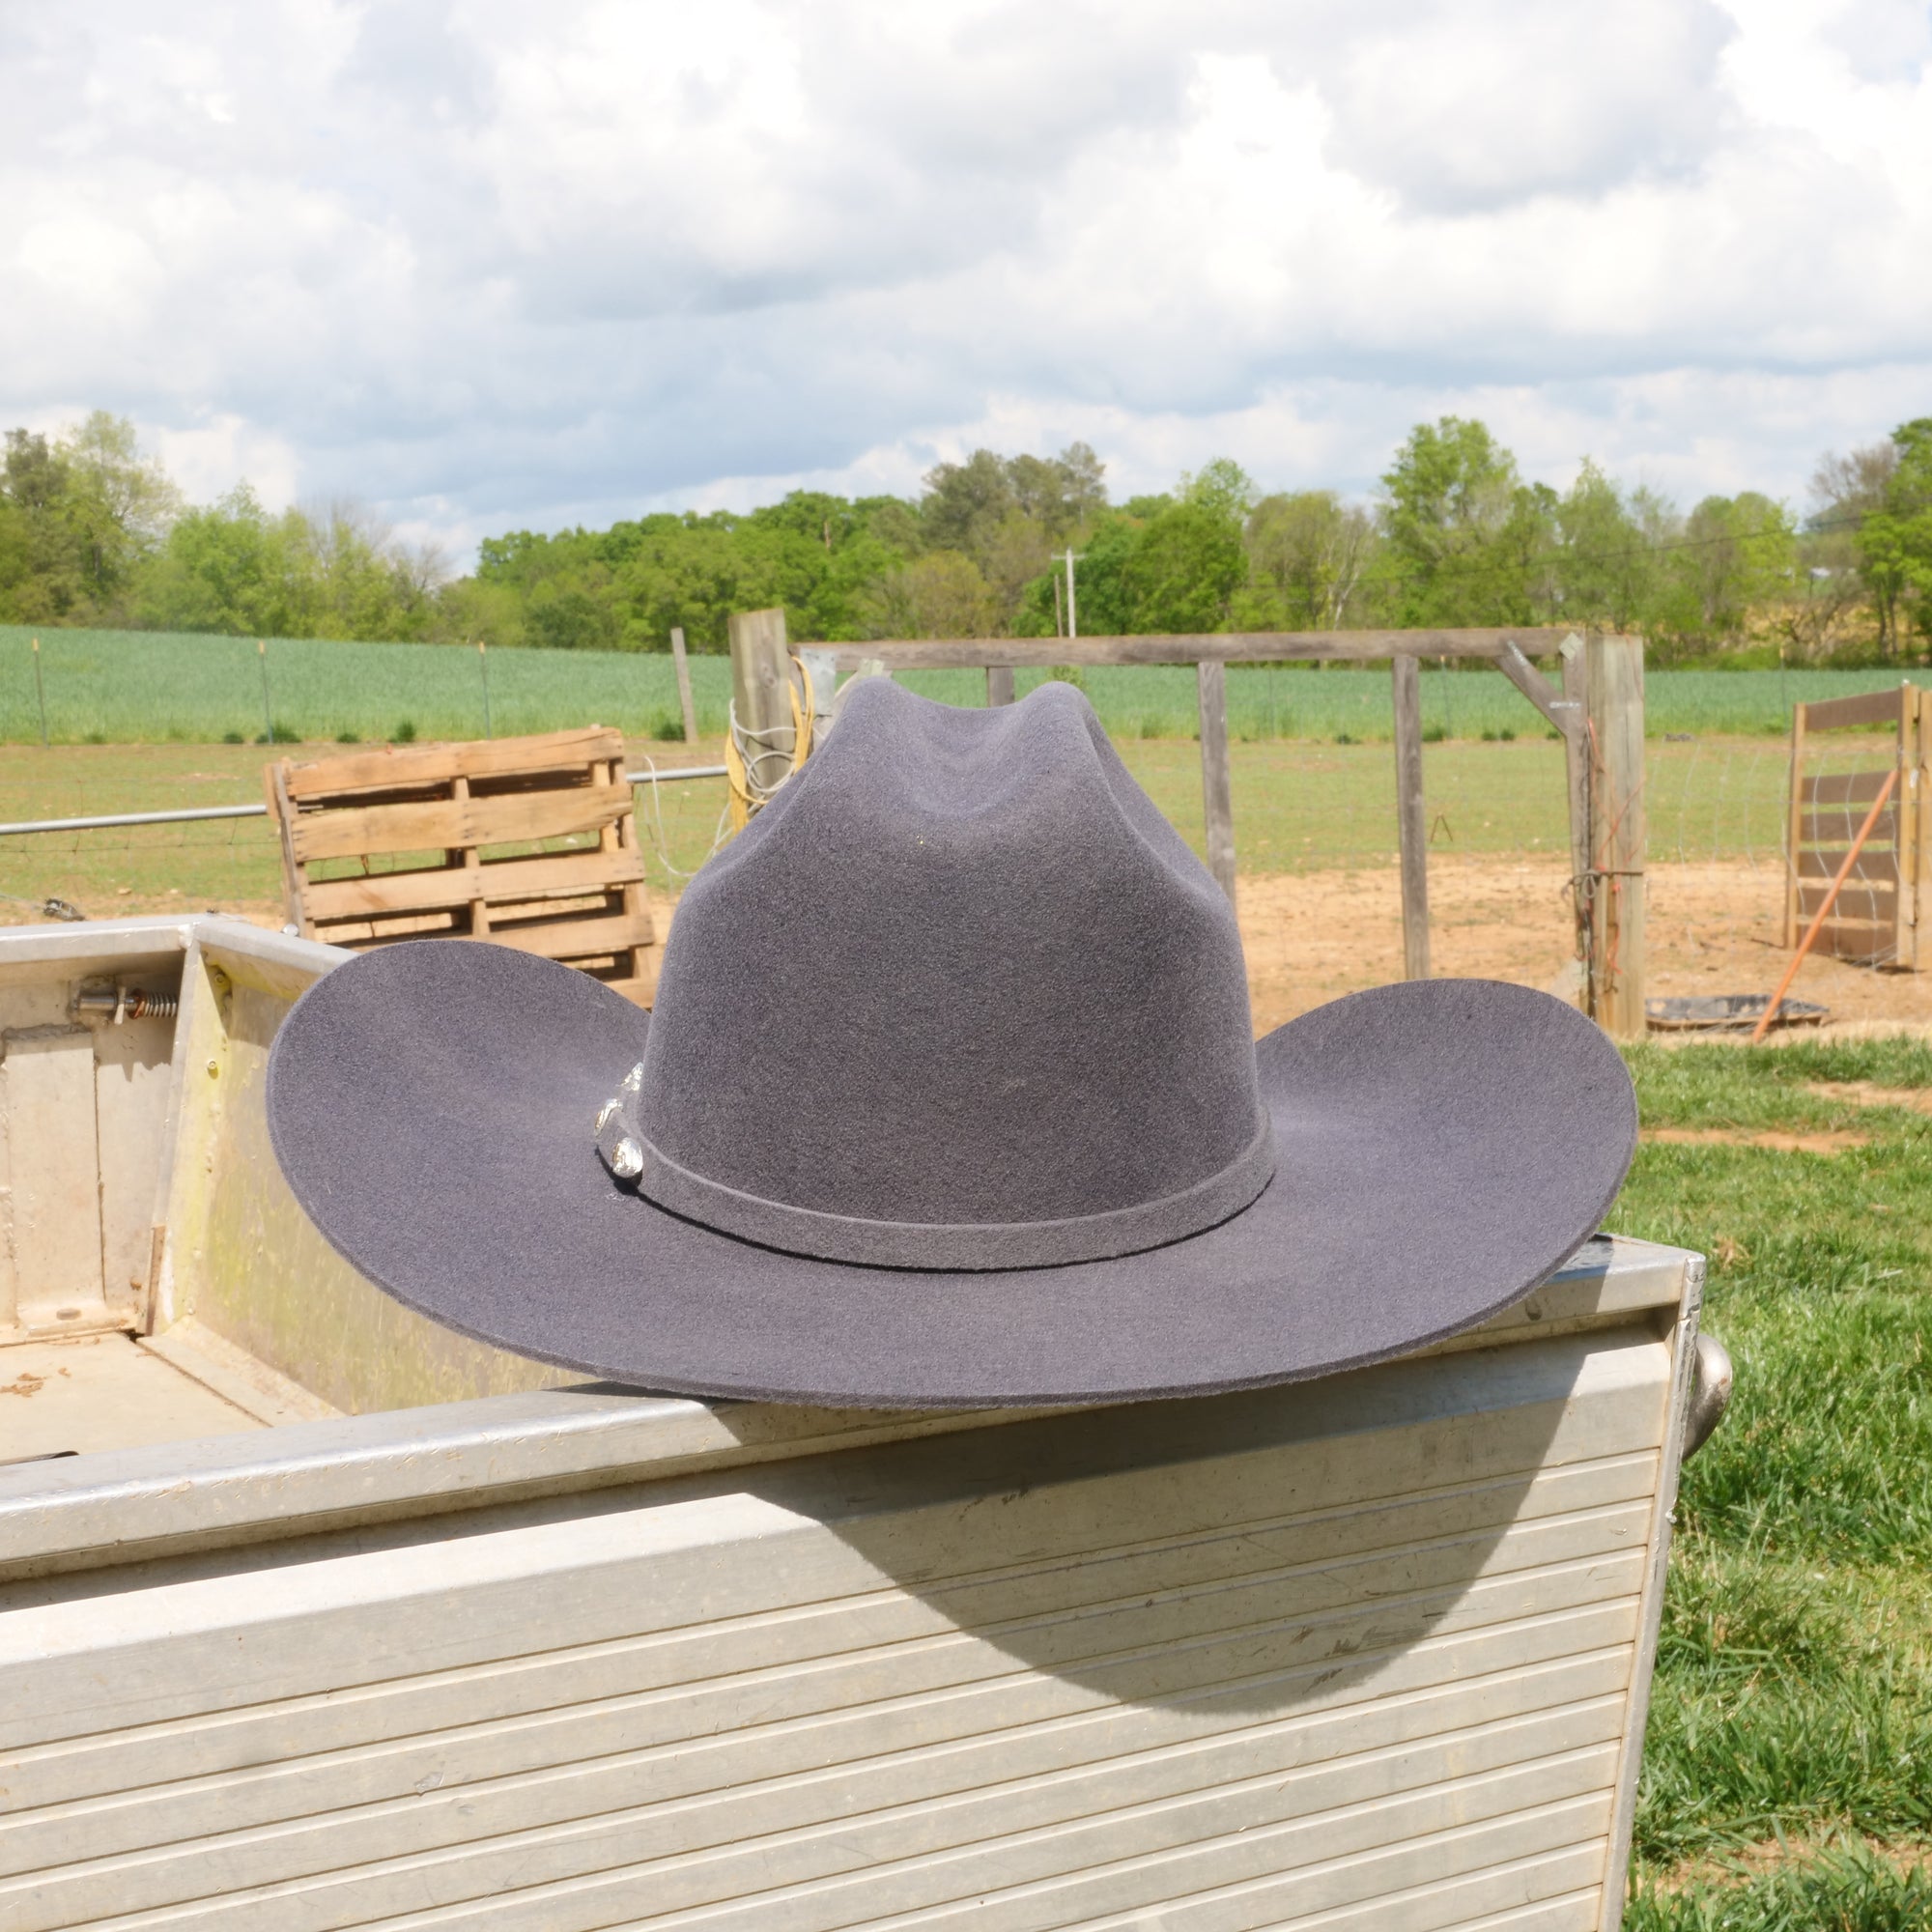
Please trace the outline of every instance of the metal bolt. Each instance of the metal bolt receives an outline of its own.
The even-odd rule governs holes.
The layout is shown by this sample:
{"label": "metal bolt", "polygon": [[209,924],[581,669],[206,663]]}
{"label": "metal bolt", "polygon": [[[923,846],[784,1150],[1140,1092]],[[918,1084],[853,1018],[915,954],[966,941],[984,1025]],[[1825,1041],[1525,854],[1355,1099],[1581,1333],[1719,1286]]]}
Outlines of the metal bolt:
{"label": "metal bolt", "polygon": [[618,1142],[611,1157],[611,1170],[620,1179],[633,1179],[640,1173],[643,1165],[642,1150],[637,1141],[627,1137]]}
{"label": "metal bolt", "polygon": [[216,1059],[211,1058],[206,1064],[207,1072],[211,1078],[218,1077],[219,1064]]}

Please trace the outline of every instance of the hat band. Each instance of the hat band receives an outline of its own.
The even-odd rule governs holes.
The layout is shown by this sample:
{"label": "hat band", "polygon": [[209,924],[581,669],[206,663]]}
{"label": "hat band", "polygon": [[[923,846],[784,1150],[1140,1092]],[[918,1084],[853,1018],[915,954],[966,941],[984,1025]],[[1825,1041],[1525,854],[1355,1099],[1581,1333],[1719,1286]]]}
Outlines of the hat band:
{"label": "hat band", "polygon": [[1221,1171],[1176,1194],[1103,1212],[1062,1219],[1002,1224],[909,1223],[842,1215],[773,1201],[724,1185],[680,1165],[656,1147],[637,1125],[628,1094],[604,1111],[596,1136],[599,1152],[614,1177],[668,1211],[728,1235],[800,1256],[869,1265],[923,1270],[982,1271],[1045,1266],[1118,1257],[1168,1244],[1217,1225],[1253,1204],[1274,1175],[1276,1156],[1272,1127],[1264,1112],[1250,1144]]}

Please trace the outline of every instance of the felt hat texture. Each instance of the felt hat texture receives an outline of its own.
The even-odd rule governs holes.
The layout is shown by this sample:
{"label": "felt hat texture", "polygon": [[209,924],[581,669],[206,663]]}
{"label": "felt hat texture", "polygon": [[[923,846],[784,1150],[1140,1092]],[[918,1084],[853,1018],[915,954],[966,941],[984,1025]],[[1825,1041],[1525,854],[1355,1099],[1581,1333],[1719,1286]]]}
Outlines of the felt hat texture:
{"label": "felt hat texture", "polygon": [[577,971],[487,943],[427,940],[363,953],[318,980],[290,1011],[270,1053],[267,1108],[275,1155],[303,1208],[347,1261],[402,1302],[461,1332],[529,1356],[640,1387],[711,1396],[897,1407],[1073,1403],[1192,1394],[1301,1379],[1387,1358],[1475,1325],[1537,1286],[1598,1227],[1634,1151],[1635,1103],[1619,1055],[1591,1021],[1541,992],[1479,980],[1395,984],[1336,1001],[1253,1041],[1240,940],[1227,898],[1123,768],[1080,693],[1047,684],[1014,706],[960,711],[876,679],[852,690],[832,738],[689,886],[678,908],[650,1013]]}

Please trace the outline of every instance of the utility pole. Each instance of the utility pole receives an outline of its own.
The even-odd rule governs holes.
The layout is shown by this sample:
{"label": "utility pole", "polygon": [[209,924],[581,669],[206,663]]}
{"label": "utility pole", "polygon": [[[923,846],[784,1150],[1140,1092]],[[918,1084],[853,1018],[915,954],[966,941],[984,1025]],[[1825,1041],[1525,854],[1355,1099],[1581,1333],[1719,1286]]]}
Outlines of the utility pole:
{"label": "utility pole", "polygon": [[1074,571],[1075,555],[1069,545],[1065,552],[1065,562],[1066,592],[1066,610],[1067,637],[1078,638],[1075,598],[1075,576]]}

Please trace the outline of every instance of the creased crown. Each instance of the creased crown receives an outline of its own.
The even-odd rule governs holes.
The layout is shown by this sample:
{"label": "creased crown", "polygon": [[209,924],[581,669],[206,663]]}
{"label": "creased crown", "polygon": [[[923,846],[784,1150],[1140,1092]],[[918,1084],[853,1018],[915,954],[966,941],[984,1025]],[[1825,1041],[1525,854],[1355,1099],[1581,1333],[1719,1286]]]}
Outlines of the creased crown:
{"label": "creased crown", "polygon": [[598,1127],[611,1170],[666,1208],[731,1234],[793,1252],[893,1266],[978,1268],[1037,1265],[1130,1252],[1194,1234],[1249,1205],[1273,1173],[1273,1145],[1259,1096],[1241,950],[1231,909],[1212,880],[1122,767],[1082,695],[1050,683],[1010,708],[961,710],[928,702],[881,678],[852,691],[833,738],[685,892],[665,954],[640,1074]]}

